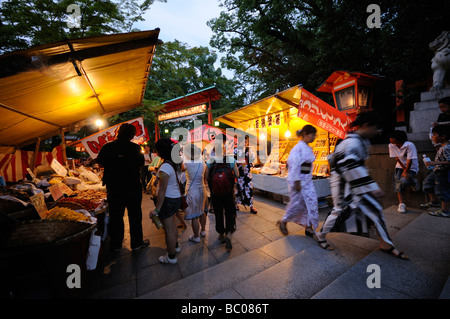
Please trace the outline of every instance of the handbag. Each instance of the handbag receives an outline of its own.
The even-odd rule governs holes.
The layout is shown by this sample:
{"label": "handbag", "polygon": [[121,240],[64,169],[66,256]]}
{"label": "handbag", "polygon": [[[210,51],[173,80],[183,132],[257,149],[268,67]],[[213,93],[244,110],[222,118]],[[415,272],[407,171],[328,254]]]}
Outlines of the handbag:
{"label": "handbag", "polygon": [[183,186],[181,184],[179,180],[178,174],[175,168],[172,166],[174,169],[177,181],[177,182],[179,186],[181,197],[181,208],[184,212],[188,205],[187,200],[185,194],[185,190]]}

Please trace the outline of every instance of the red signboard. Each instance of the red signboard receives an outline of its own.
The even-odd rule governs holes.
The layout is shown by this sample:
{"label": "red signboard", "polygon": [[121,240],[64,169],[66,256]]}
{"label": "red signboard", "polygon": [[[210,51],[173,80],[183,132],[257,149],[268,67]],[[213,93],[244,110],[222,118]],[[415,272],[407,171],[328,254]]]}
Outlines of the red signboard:
{"label": "red signboard", "polygon": [[128,123],[134,125],[136,128],[136,134],[132,141],[138,144],[141,144],[149,139],[148,134],[144,126],[143,119],[144,118],[140,117],[135,119],[121,123],[119,124],[108,128],[81,140],[80,141],[86,150],[93,159],[96,158],[102,146],[108,142],[113,141],[120,126],[124,123]]}
{"label": "red signboard", "polygon": [[331,133],[342,139],[346,137],[346,132],[351,130],[350,125],[352,119],[344,113],[338,110],[309,92],[301,88],[301,96],[298,108],[298,117]]}

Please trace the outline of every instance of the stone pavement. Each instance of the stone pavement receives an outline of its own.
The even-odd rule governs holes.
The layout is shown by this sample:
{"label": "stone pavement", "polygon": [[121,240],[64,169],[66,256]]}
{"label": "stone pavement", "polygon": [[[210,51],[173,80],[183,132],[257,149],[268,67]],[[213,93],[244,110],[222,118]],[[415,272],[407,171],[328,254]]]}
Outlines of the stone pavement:
{"label": "stone pavement", "polygon": [[[283,236],[275,224],[284,214],[285,205],[262,193],[255,190],[255,206],[259,211],[255,216],[242,207],[237,216],[237,229],[232,238],[233,249],[229,252],[217,239],[214,216],[208,213],[205,237],[198,244],[187,240],[193,231],[188,223],[188,229],[179,229],[179,240],[182,250],[177,256],[179,264],[173,265],[160,264],[157,258],[165,253],[164,232],[156,229],[147,214],[154,206],[148,195],[144,195],[143,208],[143,220],[144,238],[150,239],[150,246],[135,255],[130,252],[128,228],[125,232],[126,238],[121,252],[114,254],[107,252],[102,253],[97,270],[92,273],[87,298],[112,299],[208,299],[367,299],[372,298],[395,299],[428,299],[449,298],[450,285],[447,281],[450,274],[450,219],[430,216],[418,209],[409,208],[406,214],[397,214],[395,206],[388,207],[385,212],[389,232],[398,248],[405,251],[410,257],[409,261],[400,260],[378,250],[378,240],[339,233],[329,234],[327,238],[335,250],[330,252],[320,248],[312,238],[305,236],[303,227],[288,222],[289,236]],[[367,281],[372,272],[368,272],[368,265],[378,265],[380,288],[368,288]],[[321,224],[331,208],[325,207],[319,210]]]}

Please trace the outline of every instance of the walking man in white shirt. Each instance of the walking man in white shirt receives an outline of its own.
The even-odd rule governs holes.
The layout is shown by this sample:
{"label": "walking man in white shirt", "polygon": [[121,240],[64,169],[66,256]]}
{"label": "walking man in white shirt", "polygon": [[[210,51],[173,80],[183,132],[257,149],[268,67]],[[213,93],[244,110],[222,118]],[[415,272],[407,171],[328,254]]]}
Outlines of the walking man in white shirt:
{"label": "walking man in white shirt", "polygon": [[414,191],[420,191],[420,184],[416,177],[419,170],[417,151],[415,145],[411,142],[407,141],[407,136],[405,131],[395,131],[390,135],[389,154],[390,158],[396,158],[394,191],[397,192],[399,201],[398,212],[401,213],[406,213],[406,206],[403,199],[403,194],[406,188],[411,186]]}

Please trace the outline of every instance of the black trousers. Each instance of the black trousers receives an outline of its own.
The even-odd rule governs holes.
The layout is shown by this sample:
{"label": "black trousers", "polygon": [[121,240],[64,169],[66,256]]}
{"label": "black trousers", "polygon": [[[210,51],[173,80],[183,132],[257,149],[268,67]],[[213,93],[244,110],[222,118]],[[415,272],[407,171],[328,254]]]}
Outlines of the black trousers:
{"label": "black trousers", "polygon": [[149,166],[143,166],[141,169],[141,181],[143,189],[145,190],[148,183],[149,183],[152,176],[151,177],[151,172],[148,170]]}
{"label": "black trousers", "polygon": [[[212,202],[216,221],[215,229],[219,234],[228,233],[233,233],[236,228],[236,210],[234,194],[234,190],[232,192],[223,196],[220,196],[212,194],[211,195]],[[225,224],[224,221],[224,216],[225,218]]]}
{"label": "black trousers", "polygon": [[124,187],[120,189],[108,189],[107,194],[108,207],[110,220],[109,221],[109,229],[110,245],[112,249],[121,248],[124,237],[124,218],[125,208],[127,211],[131,243],[131,249],[135,248],[139,246],[143,243],[142,218],[142,211],[141,207],[142,201],[142,187],[135,187],[127,189]]}

